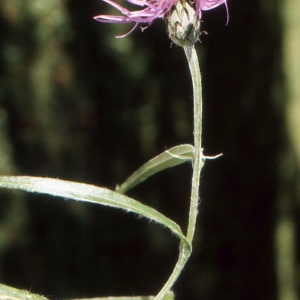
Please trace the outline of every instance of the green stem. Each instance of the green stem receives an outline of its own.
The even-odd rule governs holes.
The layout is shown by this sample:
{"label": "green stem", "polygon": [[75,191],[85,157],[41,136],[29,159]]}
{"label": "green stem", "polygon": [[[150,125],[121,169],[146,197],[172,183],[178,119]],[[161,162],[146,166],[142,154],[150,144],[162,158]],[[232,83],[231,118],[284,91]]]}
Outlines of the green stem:
{"label": "green stem", "polygon": [[191,194],[188,226],[187,235],[187,241],[190,243],[181,243],[179,257],[174,269],[170,277],[154,300],[162,300],[166,294],[172,287],[183,269],[190,255],[192,250],[191,246],[195,230],[196,220],[198,210],[197,209],[199,202],[199,196],[200,174],[203,164],[201,143],[202,123],[202,89],[200,71],[196,50],[195,50],[194,46],[185,46],[184,48],[189,65],[193,84],[194,102],[194,145],[193,168]]}
{"label": "green stem", "polygon": [[184,48],[188,61],[192,79],[193,86],[194,100],[194,148],[193,169],[192,182],[191,195],[189,215],[189,219],[187,235],[187,239],[191,244],[192,242],[195,230],[196,220],[198,210],[197,209],[199,202],[200,173],[203,166],[204,162],[202,155],[201,136],[202,138],[202,89],[200,69],[196,51],[194,46],[186,46]]}
{"label": "green stem", "polygon": [[176,264],[172,273],[163,287],[153,300],[160,300],[164,299],[165,296],[170,290],[176,281],[183,269],[190,255],[191,251],[190,245],[182,243],[180,247],[180,251],[178,260]]}

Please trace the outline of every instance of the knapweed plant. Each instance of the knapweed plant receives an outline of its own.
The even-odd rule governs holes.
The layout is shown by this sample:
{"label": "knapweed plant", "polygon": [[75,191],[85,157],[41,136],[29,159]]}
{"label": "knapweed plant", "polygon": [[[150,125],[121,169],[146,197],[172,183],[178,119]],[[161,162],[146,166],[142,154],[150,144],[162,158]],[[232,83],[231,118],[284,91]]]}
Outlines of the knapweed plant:
{"label": "knapweed plant", "polygon": [[[191,254],[199,200],[200,173],[206,159],[211,158],[203,155],[201,142],[202,120],[202,99],[200,69],[194,44],[199,40],[202,11],[213,9],[223,3],[226,7],[228,20],[227,0],[126,0],[132,4],[139,6],[142,10],[131,11],[110,0],[103,0],[120,11],[123,15],[101,15],[94,17],[97,21],[109,23],[134,23],[133,29],[117,38],[124,38],[141,24],[142,31],[149,26],[156,18],[162,18],[166,23],[170,38],[175,44],[180,46],[184,49],[190,69],[192,80],[194,100],[194,145],[182,145],[176,146],[151,159],[130,176],[125,182],[118,186],[115,191],[82,183],[66,181],[56,179],[24,176],[0,176],[0,186],[4,188],[16,189],[52,195],[67,199],[94,203],[122,209],[127,212],[132,212],[166,227],[179,238],[180,243],[178,260],[170,276],[156,296],[142,297],[117,297],[112,299],[174,299],[174,295],[171,290]],[[191,160],[193,167],[188,225],[186,235],[176,223],[153,208],[145,205],[138,201],[123,195],[130,189],[156,173],[163,170]],[[26,291],[0,285],[0,299],[45,299],[44,297],[32,294]]]}

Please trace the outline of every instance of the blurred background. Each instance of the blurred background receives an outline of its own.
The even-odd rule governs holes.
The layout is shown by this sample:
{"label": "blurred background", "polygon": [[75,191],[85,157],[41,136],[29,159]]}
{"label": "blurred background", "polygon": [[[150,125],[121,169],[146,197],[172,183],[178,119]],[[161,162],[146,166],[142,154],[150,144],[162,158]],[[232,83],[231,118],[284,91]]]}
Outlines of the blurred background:
{"label": "blurred background", "polygon": [[[201,36],[201,42],[196,45],[201,65],[204,99],[203,138],[204,154],[209,155],[224,154],[221,158],[206,162],[202,171],[201,198],[193,253],[174,289],[177,299],[230,300],[300,299],[299,259],[300,203],[300,0],[228,0],[230,20],[226,27],[226,11],[224,6],[203,13],[202,29],[208,33]],[[192,93],[191,80],[183,50],[170,42],[163,20],[157,20],[143,32],[138,28],[125,39],[114,39],[130,30],[131,24],[123,26],[97,23],[92,16],[118,12],[100,0],[0,0],[0,174],[43,176],[83,182],[113,189],[142,164],[166,149],[179,144],[192,143]],[[170,275],[178,255],[178,240],[165,229],[136,216],[114,209],[3,189],[0,194],[0,282],[5,284],[39,293],[51,299],[127,295],[127,296],[156,294]],[[185,230],[187,223],[191,170],[191,164],[184,164],[156,175],[131,191],[129,195],[155,208],[174,220]]]}

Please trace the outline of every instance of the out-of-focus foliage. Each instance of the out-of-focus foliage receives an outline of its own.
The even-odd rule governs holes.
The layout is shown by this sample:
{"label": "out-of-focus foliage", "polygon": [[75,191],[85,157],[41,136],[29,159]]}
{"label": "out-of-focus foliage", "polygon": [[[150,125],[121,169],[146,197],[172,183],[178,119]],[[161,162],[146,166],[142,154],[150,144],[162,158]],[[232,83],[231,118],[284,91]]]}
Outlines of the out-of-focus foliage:
{"label": "out-of-focus foliage", "polygon": [[279,217],[277,223],[277,233],[276,237],[277,255],[277,268],[279,287],[279,292],[278,299],[289,299],[294,300],[299,299],[300,292],[299,269],[299,248],[300,202],[300,138],[300,88],[299,84],[300,72],[300,51],[299,53],[300,41],[299,37],[300,31],[300,2],[293,0],[285,0],[281,6],[281,16],[283,23],[283,69],[285,81],[286,92],[284,114],[285,112],[285,128],[287,135],[287,142],[282,146],[284,155],[282,156],[280,173],[281,179],[281,190],[278,205]]}
{"label": "out-of-focus foliage", "polygon": [[[158,20],[142,33],[139,29],[124,39],[114,39],[115,35],[125,33],[131,27],[97,23],[91,17],[111,9],[99,0],[76,1],[72,0],[0,0],[0,175],[37,175],[84,182],[113,188],[150,158],[175,145],[192,142],[192,89],[183,50],[170,43],[162,20]],[[197,46],[201,62],[204,91],[204,154],[209,155],[224,153],[218,160],[207,162],[202,173],[202,202],[199,208],[199,221],[192,256],[175,288],[176,299],[264,299],[275,299],[277,294],[276,252],[274,245],[278,216],[282,211],[278,201],[283,190],[292,208],[299,216],[295,178],[299,171],[297,155],[286,155],[289,136],[286,115],[290,85],[286,86],[282,66],[283,36],[291,25],[283,21],[282,5],[288,1],[271,0],[229,1],[230,23],[226,26],[226,11],[221,7],[203,14],[202,29],[208,32]],[[53,298],[71,298],[119,295],[155,294],[167,278],[178,255],[176,239],[165,230],[121,212],[63,201],[51,201],[46,197],[1,191],[0,212],[0,282],[25,289]],[[187,219],[191,167],[186,165],[163,172],[131,191],[131,195],[165,214],[185,228]],[[296,77],[285,67],[285,74]],[[287,157],[293,170],[285,164]],[[290,65],[297,69],[295,59]],[[295,25],[299,19],[291,18]],[[291,55],[284,51],[285,59]]]}

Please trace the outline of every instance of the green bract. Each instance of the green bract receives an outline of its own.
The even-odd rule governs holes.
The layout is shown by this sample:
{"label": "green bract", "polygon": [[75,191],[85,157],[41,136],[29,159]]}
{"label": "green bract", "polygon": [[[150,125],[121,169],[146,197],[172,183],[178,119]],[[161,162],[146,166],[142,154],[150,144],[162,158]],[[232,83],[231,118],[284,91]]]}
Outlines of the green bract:
{"label": "green bract", "polygon": [[166,16],[165,19],[168,28],[169,36],[173,42],[182,47],[187,46],[191,46],[195,44],[198,40],[200,35],[200,21],[197,17],[195,9],[193,5],[188,1],[180,0],[170,11]]}

